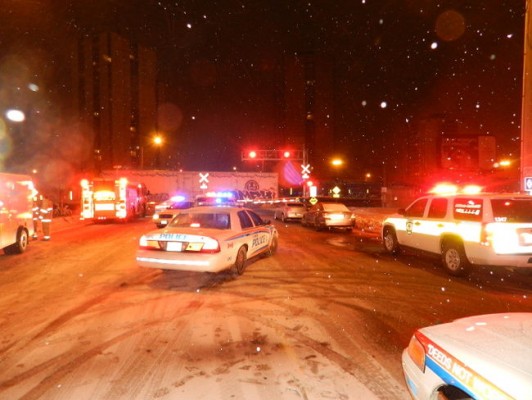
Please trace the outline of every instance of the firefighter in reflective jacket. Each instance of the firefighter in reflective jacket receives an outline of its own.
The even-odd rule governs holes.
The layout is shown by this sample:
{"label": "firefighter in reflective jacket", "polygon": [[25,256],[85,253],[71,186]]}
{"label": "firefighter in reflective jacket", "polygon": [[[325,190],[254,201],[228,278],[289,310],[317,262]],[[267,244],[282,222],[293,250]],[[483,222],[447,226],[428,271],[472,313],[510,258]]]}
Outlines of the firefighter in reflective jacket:
{"label": "firefighter in reflective jacket", "polygon": [[47,197],[43,197],[40,207],[40,218],[42,226],[43,236],[43,240],[47,241],[51,239],[50,233],[51,225],[53,214],[53,203]]}

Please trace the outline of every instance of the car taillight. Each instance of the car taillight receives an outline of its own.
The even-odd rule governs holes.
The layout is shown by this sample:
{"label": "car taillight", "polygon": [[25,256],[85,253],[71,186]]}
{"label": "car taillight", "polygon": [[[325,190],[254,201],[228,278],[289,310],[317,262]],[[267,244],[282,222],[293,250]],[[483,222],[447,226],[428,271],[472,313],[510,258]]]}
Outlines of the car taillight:
{"label": "car taillight", "polygon": [[210,238],[206,238],[204,242],[202,247],[201,252],[215,253],[220,251],[220,248],[219,243],[217,240]]}
{"label": "car taillight", "polygon": [[214,239],[210,238],[202,238],[202,241],[195,242],[193,241],[186,243],[186,247],[184,249],[185,252],[214,253],[220,252],[220,247],[218,241]]}
{"label": "car taillight", "polygon": [[407,351],[410,357],[416,366],[423,372],[425,371],[425,356],[426,352],[424,347],[422,343],[418,339],[414,333],[409,343]]}
{"label": "car taillight", "polygon": [[141,236],[141,238],[139,240],[139,247],[147,249],[160,249],[160,247],[157,240],[150,240],[145,236]]}
{"label": "car taillight", "polygon": [[493,240],[493,226],[490,224],[483,224],[481,229],[480,244],[484,246],[492,246]]}

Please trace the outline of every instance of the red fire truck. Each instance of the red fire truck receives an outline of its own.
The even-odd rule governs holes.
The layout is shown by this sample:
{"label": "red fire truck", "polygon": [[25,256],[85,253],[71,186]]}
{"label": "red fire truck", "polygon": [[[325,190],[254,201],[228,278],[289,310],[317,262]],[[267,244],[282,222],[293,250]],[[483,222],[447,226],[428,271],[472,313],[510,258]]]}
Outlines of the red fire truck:
{"label": "red fire truck", "polygon": [[131,182],[126,178],[113,179],[96,178],[90,181],[84,178],[81,182],[82,202],[81,219],[106,220],[116,220],[127,221],[137,217],[142,217],[146,215],[146,197],[147,191],[145,185]]}
{"label": "red fire truck", "polygon": [[36,192],[31,176],[7,173],[0,173],[0,246],[4,251],[5,254],[14,254],[21,253],[25,251],[29,242],[30,230],[32,230],[32,204],[33,198]]}

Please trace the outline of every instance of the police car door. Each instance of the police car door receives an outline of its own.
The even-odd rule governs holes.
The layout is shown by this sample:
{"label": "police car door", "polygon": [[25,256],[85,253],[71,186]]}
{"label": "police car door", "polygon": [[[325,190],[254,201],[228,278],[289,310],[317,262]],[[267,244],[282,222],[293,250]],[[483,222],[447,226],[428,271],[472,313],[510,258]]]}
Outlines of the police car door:
{"label": "police car door", "polygon": [[445,219],[448,209],[449,199],[444,197],[435,197],[430,199],[426,215],[416,228],[419,244],[419,249],[429,252],[439,254],[441,250],[440,245],[440,238],[443,232],[447,229]]}
{"label": "police car door", "polygon": [[399,243],[402,245],[415,248],[419,248],[421,239],[420,236],[420,228],[422,228],[426,207],[428,203],[428,198],[420,198],[410,205],[405,211],[402,223],[404,225],[400,227],[396,227],[396,233]]}
{"label": "police car door", "polygon": [[251,243],[249,247],[250,256],[263,252],[270,244],[270,240],[272,235],[271,230],[267,227],[265,222],[259,215],[254,213],[253,211],[247,210],[247,213],[253,221],[253,225],[255,225],[255,232],[252,237]]}

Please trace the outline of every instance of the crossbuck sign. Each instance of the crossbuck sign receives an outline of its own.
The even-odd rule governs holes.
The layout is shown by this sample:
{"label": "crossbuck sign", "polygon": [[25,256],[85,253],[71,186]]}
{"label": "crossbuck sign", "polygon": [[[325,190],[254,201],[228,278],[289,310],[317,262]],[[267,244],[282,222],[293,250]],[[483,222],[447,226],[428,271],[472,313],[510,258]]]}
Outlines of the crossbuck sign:
{"label": "crossbuck sign", "polygon": [[302,178],[304,179],[308,179],[310,174],[310,164],[306,164],[306,165],[301,164],[302,172]]}
{"label": "crossbuck sign", "polygon": [[209,180],[208,179],[209,173],[204,173],[206,174],[199,173],[200,178],[199,181],[200,185],[200,189],[207,189],[208,187]]}

